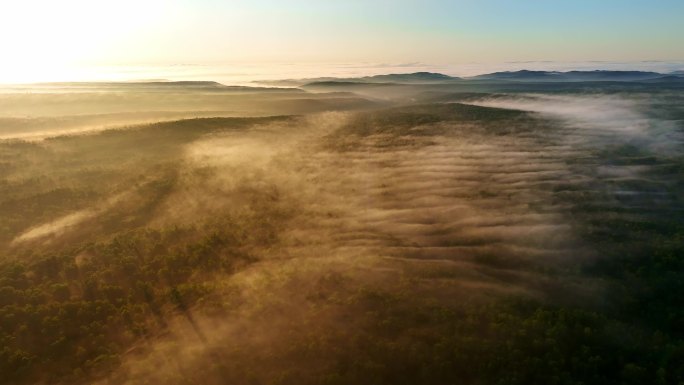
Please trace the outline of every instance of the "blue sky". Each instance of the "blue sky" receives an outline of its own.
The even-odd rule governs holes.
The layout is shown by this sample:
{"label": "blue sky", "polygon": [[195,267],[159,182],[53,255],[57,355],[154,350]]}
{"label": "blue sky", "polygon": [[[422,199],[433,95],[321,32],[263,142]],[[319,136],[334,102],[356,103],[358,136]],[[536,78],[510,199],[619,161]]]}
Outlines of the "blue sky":
{"label": "blue sky", "polygon": [[[615,0],[591,1],[494,0],[418,1],[409,0],[289,1],[262,0],[250,1],[229,1],[205,0],[202,4],[187,2],[188,8],[196,7],[196,15],[200,18],[207,16],[217,33],[226,37],[239,36],[241,30],[253,36],[256,41],[278,52],[278,45],[299,52],[303,59],[315,58],[341,60],[345,59],[462,61],[549,60],[661,60],[684,59],[684,1],[619,1]],[[227,25],[219,26],[222,20],[234,23],[234,29]],[[253,54],[268,59],[268,53]]]}
{"label": "blue sky", "polygon": [[519,61],[585,62],[592,61],[632,62],[649,60],[684,61],[684,1],[664,0],[581,0],[577,1],[531,0],[421,0],[344,0],[230,0],[3,0],[0,4],[0,44],[3,48],[3,60],[0,67],[4,72],[45,72],[47,62],[53,72],[74,65],[119,65],[240,62],[245,63],[398,63],[415,62],[439,64],[496,63]]}

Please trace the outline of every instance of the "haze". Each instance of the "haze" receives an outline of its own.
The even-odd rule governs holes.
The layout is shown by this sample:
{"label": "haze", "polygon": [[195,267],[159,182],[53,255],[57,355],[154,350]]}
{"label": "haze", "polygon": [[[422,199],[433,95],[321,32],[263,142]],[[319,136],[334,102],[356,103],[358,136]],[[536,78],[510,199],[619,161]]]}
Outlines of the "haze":
{"label": "haze", "polygon": [[654,61],[684,61],[684,50],[679,38],[684,32],[680,17],[684,12],[684,5],[678,1],[571,1],[561,2],[486,0],[430,1],[352,1],[338,2],[297,0],[284,3],[279,1],[155,0],[88,1],[8,0],[0,3],[0,43],[4,57],[0,65],[0,83],[50,81],[142,79],[141,74],[121,74],[121,66],[144,68],[144,76],[154,75],[150,68],[184,64],[231,65],[235,68],[269,67],[278,64],[283,76],[292,65],[320,66],[315,76],[322,76],[325,68],[330,75],[331,64],[388,64],[392,66],[419,62],[454,75],[472,75],[471,63],[480,63],[479,74],[510,61],[547,61],[579,64],[589,61],[631,62]]}
{"label": "haze", "polygon": [[673,1],[236,1],[201,0],[41,1],[1,1],[0,7],[0,385],[450,385],[683,385],[684,381],[684,73],[682,3]]}

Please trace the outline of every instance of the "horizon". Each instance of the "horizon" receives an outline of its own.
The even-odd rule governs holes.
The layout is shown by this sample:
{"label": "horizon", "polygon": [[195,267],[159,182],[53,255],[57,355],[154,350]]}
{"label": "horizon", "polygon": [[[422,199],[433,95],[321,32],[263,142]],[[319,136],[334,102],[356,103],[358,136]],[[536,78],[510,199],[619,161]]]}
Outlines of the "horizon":
{"label": "horizon", "polygon": [[283,63],[258,65],[236,64],[174,64],[163,66],[142,65],[138,66],[97,66],[75,67],[61,72],[56,71],[43,77],[33,78],[19,78],[0,74],[0,85],[6,86],[48,83],[81,82],[137,82],[160,81],[213,81],[226,85],[245,86],[254,85],[264,81],[330,77],[335,78],[350,78],[391,74],[406,74],[425,72],[444,74],[449,76],[467,78],[498,72],[533,71],[561,72],[578,71],[640,71],[667,74],[684,70],[684,61],[650,61],[626,62],[597,61],[585,62],[565,62],[537,61],[491,63],[473,63],[458,65],[434,65],[417,62],[411,63],[309,63],[305,64]]}
{"label": "horizon", "polygon": [[0,325],[0,384],[5,385],[353,385],[527,385],[684,384],[684,43],[684,0],[58,0],[0,0]]}
{"label": "horizon", "polygon": [[191,71],[178,71],[178,67],[208,67],[221,69],[218,74],[202,73],[207,80],[218,80],[207,75],[216,75],[229,79],[246,80],[235,72],[245,72],[259,80],[266,75],[301,73],[336,76],[366,67],[364,75],[375,75],[382,68],[418,68],[458,76],[467,76],[485,72],[520,69],[525,64],[548,70],[595,68],[597,64],[618,67],[633,66],[635,70],[659,67],[658,63],[678,63],[678,69],[684,68],[684,49],[676,37],[684,35],[684,27],[677,16],[684,13],[684,4],[673,0],[623,2],[611,0],[595,4],[586,0],[561,3],[517,2],[513,4],[503,0],[418,1],[324,2],[297,0],[285,4],[266,0],[227,3],[214,0],[156,0],[111,2],[26,0],[3,2],[0,6],[0,43],[5,54],[0,66],[0,83],[9,84],[51,81],[102,80],[128,80],[174,76],[201,76]]}

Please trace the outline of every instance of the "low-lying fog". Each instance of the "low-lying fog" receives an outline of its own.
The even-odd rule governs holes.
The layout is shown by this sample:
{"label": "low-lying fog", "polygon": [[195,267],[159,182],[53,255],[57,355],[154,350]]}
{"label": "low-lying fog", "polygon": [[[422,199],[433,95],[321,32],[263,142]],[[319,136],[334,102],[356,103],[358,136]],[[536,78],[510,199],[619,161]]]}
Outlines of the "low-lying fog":
{"label": "low-lying fog", "polygon": [[[0,95],[7,116],[0,119],[0,158],[3,259],[27,261],[57,252],[75,274],[26,273],[35,285],[66,284],[68,301],[86,301],[81,274],[99,272],[93,295],[104,303],[115,296],[113,287],[135,294],[142,284],[131,277],[155,277],[143,300],[112,300],[111,325],[144,324],[147,331],[136,334],[122,326],[98,332],[115,340],[99,367],[87,348],[77,354],[93,366],[84,378],[103,384],[344,383],[384,370],[362,364],[395,353],[397,362],[430,362],[439,343],[454,349],[480,339],[495,348],[497,336],[479,327],[476,317],[462,309],[463,328],[447,329],[460,342],[444,341],[446,325],[459,318],[446,310],[493,304],[502,299],[519,298],[547,304],[601,308],[610,285],[597,277],[583,274],[581,267],[603,257],[586,236],[587,219],[576,212],[582,203],[624,208],[673,206],[672,183],[651,172],[662,157],[681,156],[681,121],[654,115],[646,97],[618,95],[500,94],[471,98],[466,102],[379,108],[378,104],[352,94],[288,92],[238,94],[208,93],[65,95]],[[186,254],[197,258],[197,266],[216,260],[238,260],[225,269],[181,265]],[[121,274],[107,258],[133,258]],[[158,254],[182,267],[176,271],[154,258]],[[650,163],[624,163],[623,153],[629,149],[629,160],[648,158]],[[250,116],[245,119],[174,119],[209,117]],[[46,139],[29,143],[18,139],[36,135]],[[131,126],[124,130],[103,130],[116,125]],[[84,379],[70,372],[62,378]],[[414,346],[425,350],[414,358]],[[378,383],[393,383],[380,375]],[[371,356],[356,362],[358,354]]]}

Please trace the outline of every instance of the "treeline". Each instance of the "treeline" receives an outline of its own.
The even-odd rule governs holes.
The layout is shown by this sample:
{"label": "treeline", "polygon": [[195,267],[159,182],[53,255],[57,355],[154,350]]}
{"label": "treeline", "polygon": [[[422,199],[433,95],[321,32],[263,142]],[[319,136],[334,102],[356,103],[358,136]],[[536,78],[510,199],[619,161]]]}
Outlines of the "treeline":
{"label": "treeline", "polygon": [[[318,276],[314,291],[306,294],[305,306],[284,307],[295,314],[287,323],[265,317],[251,333],[284,336],[286,342],[254,350],[219,336],[210,349],[200,350],[195,365],[151,378],[179,384],[271,383],[284,384],[674,384],[684,383],[684,236],[682,158],[646,156],[630,146],[621,146],[598,153],[589,162],[573,165],[591,181],[587,185],[557,186],[554,194],[580,235],[599,255],[574,265],[580,275],[602,282],[608,294],[604,300],[588,304],[560,302],[549,292],[545,298],[506,297],[488,301],[451,299],[419,294],[418,286],[443,283],[416,278],[403,280],[390,288],[345,283],[344,278]],[[116,372],[138,346],[164,337],[174,316],[191,319],[196,310],[220,317],[228,313],[226,292],[217,289],[223,280],[259,260],[261,251],[280,246],[280,236],[297,209],[274,194],[254,189],[239,210],[212,211],[212,218],[193,218],[183,225],[149,225],[155,205],[179,183],[174,170],[182,143],[225,128],[227,120],[203,120],[195,122],[154,125],[150,131],[110,132],[84,137],[56,139],[45,146],[5,142],[3,195],[1,228],[11,231],[1,241],[8,242],[28,225],[22,215],[53,218],[101,199],[109,192],[133,186],[146,198],[95,223],[98,230],[64,244],[5,249],[0,265],[0,379],[7,384],[50,383],[90,383]],[[440,120],[505,122],[489,126],[492,134],[503,135],[534,127],[523,113],[457,105],[444,105],[362,115],[334,135],[410,135],[416,125],[425,129],[414,135],[439,135],[445,132]],[[654,165],[649,179],[598,182],[591,172],[600,164]],[[84,181],[92,163],[101,167],[94,178],[103,180],[101,187]],[[640,195],[627,202],[619,194],[625,183]],[[128,378],[124,372],[111,383],[144,383],[146,379]],[[248,121],[229,121],[228,127],[246,128]],[[14,164],[11,150],[31,167]],[[487,124],[471,129],[486,130]]]}
{"label": "treeline", "polygon": [[174,314],[186,311],[202,298],[205,308],[220,307],[222,302],[210,303],[212,287],[223,276],[230,274],[255,260],[249,248],[266,247],[276,241],[276,226],[280,226],[278,213],[246,210],[240,213],[219,215],[212,222],[201,225],[153,230],[143,229],[123,233],[106,242],[88,244],[56,254],[46,254],[29,262],[15,261],[2,263],[0,273],[0,346],[0,374],[7,383],[17,383],[42,381],[72,383],[82,380],[116,366],[121,355],[134,343],[146,338],[152,338],[164,332],[167,320]]}

